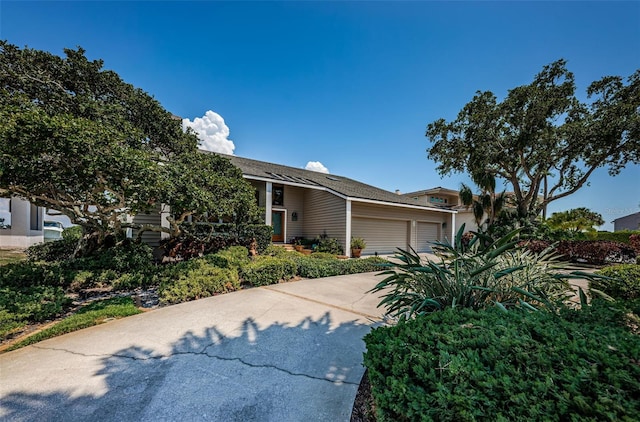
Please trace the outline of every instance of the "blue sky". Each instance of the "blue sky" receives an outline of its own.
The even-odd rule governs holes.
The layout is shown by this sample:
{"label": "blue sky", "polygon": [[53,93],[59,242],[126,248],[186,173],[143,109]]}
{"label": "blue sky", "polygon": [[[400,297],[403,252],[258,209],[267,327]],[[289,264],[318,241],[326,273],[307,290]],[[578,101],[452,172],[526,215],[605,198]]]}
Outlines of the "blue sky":
{"label": "blue sky", "polygon": [[[429,144],[424,134],[427,124],[441,117],[451,121],[477,90],[490,90],[500,98],[515,86],[529,83],[544,65],[564,57],[575,77],[581,99],[589,83],[606,75],[630,76],[640,65],[640,2],[266,2],[100,2],[94,1],[46,2],[0,1],[0,37],[14,44],[63,54],[63,48],[82,46],[90,59],[103,58],[106,68],[116,71],[124,80],[150,93],[174,114],[194,121],[210,110],[223,118],[226,125],[215,115],[200,121],[215,143],[229,147],[232,140],[236,155],[303,168],[310,161],[319,161],[332,173],[349,177],[389,190],[413,191],[438,186],[457,189],[467,179],[462,175],[441,178],[425,154]],[[550,212],[585,206],[601,213],[611,231],[613,218],[640,211],[640,166],[630,166],[614,179],[603,168],[595,172],[589,187],[550,205]]]}

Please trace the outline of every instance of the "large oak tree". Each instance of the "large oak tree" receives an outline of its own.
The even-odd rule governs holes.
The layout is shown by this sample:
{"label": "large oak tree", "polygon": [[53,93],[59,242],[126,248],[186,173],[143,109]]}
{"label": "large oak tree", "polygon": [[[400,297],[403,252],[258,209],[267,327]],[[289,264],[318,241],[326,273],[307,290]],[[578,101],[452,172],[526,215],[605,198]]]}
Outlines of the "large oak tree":
{"label": "large oak tree", "polygon": [[0,196],[19,196],[37,205],[58,210],[83,227],[85,234],[96,234],[99,240],[107,234],[122,234],[124,228],[133,226],[129,216],[155,210],[160,203],[169,204],[177,216],[174,220],[177,224],[187,216],[207,211],[227,215],[237,208],[252,208],[251,188],[242,178],[239,170],[223,157],[202,154],[197,151],[198,139],[194,133],[182,131],[181,123],[148,94],[123,81],[114,71],[104,70],[102,60],[88,60],[83,49],[65,49],[66,58],[28,48],[22,49],[0,40]]}
{"label": "large oak tree", "polygon": [[487,173],[506,181],[514,189],[512,198],[519,217],[533,219],[551,202],[572,194],[585,185],[594,171],[600,167],[607,167],[609,174],[615,177],[626,164],[640,164],[640,69],[625,80],[618,76],[605,77],[592,83],[587,90],[588,104],[578,100],[573,74],[567,70],[565,60],[560,60],[544,67],[531,83],[511,89],[501,102],[491,91],[477,92],[473,99],[462,108],[456,119],[449,122],[441,118],[427,125],[426,135],[432,145],[427,149],[429,157],[438,163],[437,170],[442,175],[458,172],[466,172],[470,174]]}

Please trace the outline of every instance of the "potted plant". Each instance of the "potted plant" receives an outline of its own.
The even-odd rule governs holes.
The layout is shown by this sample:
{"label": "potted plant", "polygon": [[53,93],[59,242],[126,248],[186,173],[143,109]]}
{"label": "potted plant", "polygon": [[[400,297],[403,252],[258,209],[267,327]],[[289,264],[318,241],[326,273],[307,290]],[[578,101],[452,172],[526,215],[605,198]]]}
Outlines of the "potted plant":
{"label": "potted plant", "polygon": [[296,237],[294,241],[294,247],[296,251],[300,252],[304,249],[304,245],[303,243],[304,239],[299,237]]}
{"label": "potted plant", "polygon": [[364,250],[366,246],[366,242],[361,238],[356,237],[352,237],[351,242],[351,253],[352,257],[358,258],[361,256],[362,250]]}

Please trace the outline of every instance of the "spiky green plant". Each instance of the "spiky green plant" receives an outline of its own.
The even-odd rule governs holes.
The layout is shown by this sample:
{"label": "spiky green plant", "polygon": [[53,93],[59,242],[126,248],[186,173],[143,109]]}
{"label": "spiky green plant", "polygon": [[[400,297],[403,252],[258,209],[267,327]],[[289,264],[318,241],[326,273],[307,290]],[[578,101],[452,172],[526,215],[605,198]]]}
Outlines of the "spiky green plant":
{"label": "spiky green plant", "polygon": [[379,306],[386,307],[388,314],[395,317],[410,317],[451,307],[479,309],[495,305],[505,310],[511,307],[518,306],[533,310],[544,308],[555,309],[555,304],[569,297],[570,288],[567,279],[591,276],[585,273],[564,271],[560,262],[555,259],[550,248],[537,254],[517,247],[516,230],[493,242],[486,236],[477,232],[467,247],[461,242],[464,231],[464,225],[457,233],[453,246],[448,241],[435,243],[433,248],[438,256],[437,260],[423,259],[413,250],[399,250],[395,257],[395,263],[388,264],[390,268],[381,274],[387,276],[370,291],[384,293]]}

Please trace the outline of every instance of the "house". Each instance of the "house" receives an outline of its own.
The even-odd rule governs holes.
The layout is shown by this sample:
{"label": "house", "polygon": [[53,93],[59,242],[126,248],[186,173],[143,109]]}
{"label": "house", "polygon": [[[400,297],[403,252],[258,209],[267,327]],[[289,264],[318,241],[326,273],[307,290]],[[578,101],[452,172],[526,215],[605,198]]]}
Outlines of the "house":
{"label": "house", "polygon": [[465,225],[465,231],[477,231],[478,229],[473,212],[472,208],[464,205],[461,200],[459,195],[459,191],[440,187],[437,187],[403,194],[405,196],[416,200],[418,204],[429,206],[434,206],[443,207],[448,209],[457,211],[455,219],[455,232],[457,232],[464,223]]}
{"label": "house", "polygon": [[631,230],[640,230],[640,212],[635,212],[637,213],[632,214],[622,217],[613,220],[614,227],[614,231]]}
{"label": "house", "polygon": [[457,211],[442,206],[422,203],[414,198],[380,189],[342,176],[317,172],[234,156],[225,156],[242,171],[243,175],[256,190],[257,203],[265,209],[265,224],[273,226],[273,243],[285,243],[296,237],[313,238],[322,234],[338,239],[344,248],[346,255],[350,254],[350,237],[362,237],[366,242],[365,254],[390,254],[401,248],[406,249],[410,246],[420,253],[430,251],[431,242],[436,240],[453,239]]}
{"label": "house", "polygon": [[0,248],[26,248],[30,246],[44,241],[44,231],[43,226],[44,214],[44,208],[36,206],[25,200],[15,197],[0,198]]}

